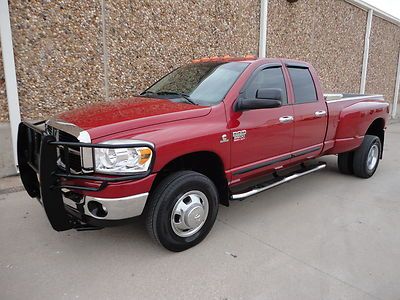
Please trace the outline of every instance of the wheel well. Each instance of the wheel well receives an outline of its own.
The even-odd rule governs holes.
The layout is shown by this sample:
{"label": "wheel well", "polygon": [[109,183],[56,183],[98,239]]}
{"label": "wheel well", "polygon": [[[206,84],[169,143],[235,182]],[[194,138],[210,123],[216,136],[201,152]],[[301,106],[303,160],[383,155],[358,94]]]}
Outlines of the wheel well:
{"label": "wheel well", "polygon": [[[379,118],[375,120],[374,121],[369,127],[366,133],[366,135],[373,135],[379,137],[379,138],[381,142],[382,148],[383,150],[384,142],[384,131],[385,123],[384,119],[380,118]],[[382,159],[382,155],[383,151],[381,151],[381,157]]]}
{"label": "wheel well", "polygon": [[181,156],[173,160],[163,167],[158,173],[152,186],[152,190],[168,175],[174,172],[184,170],[190,170],[198,172],[210,178],[214,183],[218,191],[220,203],[226,206],[229,206],[229,191],[226,177],[225,175],[223,163],[218,155],[212,152],[203,151],[201,152],[195,152]]}

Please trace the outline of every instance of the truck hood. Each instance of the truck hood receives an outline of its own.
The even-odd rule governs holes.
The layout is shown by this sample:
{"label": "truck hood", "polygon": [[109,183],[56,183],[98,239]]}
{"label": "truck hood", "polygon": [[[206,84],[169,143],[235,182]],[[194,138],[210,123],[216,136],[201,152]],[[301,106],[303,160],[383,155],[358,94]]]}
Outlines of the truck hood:
{"label": "truck hood", "polygon": [[88,132],[92,140],[112,134],[142,127],[185,119],[201,117],[206,115],[211,111],[210,107],[193,105],[184,103],[175,103],[165,99],[159,99],[143,97],[132,97],[134,98],[116,100],[88,105],[58,115],[52,119],[53,123],[70,123],[75,125]]}

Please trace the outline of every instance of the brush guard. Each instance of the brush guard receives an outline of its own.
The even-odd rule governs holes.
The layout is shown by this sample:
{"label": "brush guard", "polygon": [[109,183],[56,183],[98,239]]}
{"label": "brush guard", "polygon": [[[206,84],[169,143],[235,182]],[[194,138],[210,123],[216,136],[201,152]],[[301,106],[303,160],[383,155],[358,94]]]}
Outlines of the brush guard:
{"label": "brush guard", "polygon": [[[63,198],[63,189],[75,191],[85,191],[98,192],[106,188],[109,183],[134,180],[149,175],[154,158],[148,171],[132,175],[114,176],[105,177],[92,174],[72,174],[69,162],[69,147],[91,148],[93,153],[93,148],[122,148],[131,147],[134,145],[128,144],[115,145],[83,143],[77,142],[67,142],[57,141],[55,136],[48,134],[44,129],[44,121],[32,124],[25,122],[21,122],[19,126],[17,148],[18,160],[18,164],[21,180],[28,194],[33,198],[37,198],[43,207],[53,229],[57,231],[63,231],[74,228],[81,230],[85,228],[92,229],[92,226],[85,224],[85,218],[82,201],[76,202],[80,217],[70,213],[66,210]],[[73,184],[64,184],[66,180],[74,181],[87,180],[99,183],[96,187]],[[65,168],[60,168],[57,163],[60,155],[64,155]],[[149,145],[142,145],[136,144],[133,146],[144,146],[149,147]]]}

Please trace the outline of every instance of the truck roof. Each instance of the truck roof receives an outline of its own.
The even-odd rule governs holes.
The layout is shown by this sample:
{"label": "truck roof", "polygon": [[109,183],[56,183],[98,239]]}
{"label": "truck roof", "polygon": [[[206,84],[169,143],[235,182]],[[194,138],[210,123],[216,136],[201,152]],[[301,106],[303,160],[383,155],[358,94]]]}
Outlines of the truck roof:
{"label": "truck roof", "polygon": [[225,56],[203,57],[204,58],[194,59],[193,58],[192,63],[218,62],[245,62],[254,63],[254,62],[262,60],[266,62],[276,62],[287,63],[303,65],[309,65],[308,63],[303,61],[291,59],[283,58],[258,58],[257,56],[253,55],[247,55],[242,57],[238,57],[226,55]]}

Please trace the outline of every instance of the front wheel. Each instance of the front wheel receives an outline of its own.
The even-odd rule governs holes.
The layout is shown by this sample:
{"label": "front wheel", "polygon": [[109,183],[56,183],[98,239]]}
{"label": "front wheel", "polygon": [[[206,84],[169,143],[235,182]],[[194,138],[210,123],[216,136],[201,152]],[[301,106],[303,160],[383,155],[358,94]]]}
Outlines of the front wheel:
{"label": "front wheel", "polygon": [[199,173],[191,171],[179,171],[168,176],[160,182],[152,194],[150,199],[149,206],[147,210],[146,221],[147,230],[153,239],[169,250],[179,252],[194,246],[202,241],[207,235],[211,229],[215,221],[217,215],[219,202],[217,190],[213,182],[207,177]]}
{"label": "front wheel", "polygon": [[379,160],[381,156],[382,146],[380,140],[377,136],[370,135],[366,135],[360,147],[354,152],[353,165],[354,174],[359,177],[364,178],[368,178],[372,176],[375,172],[379,164]]}

